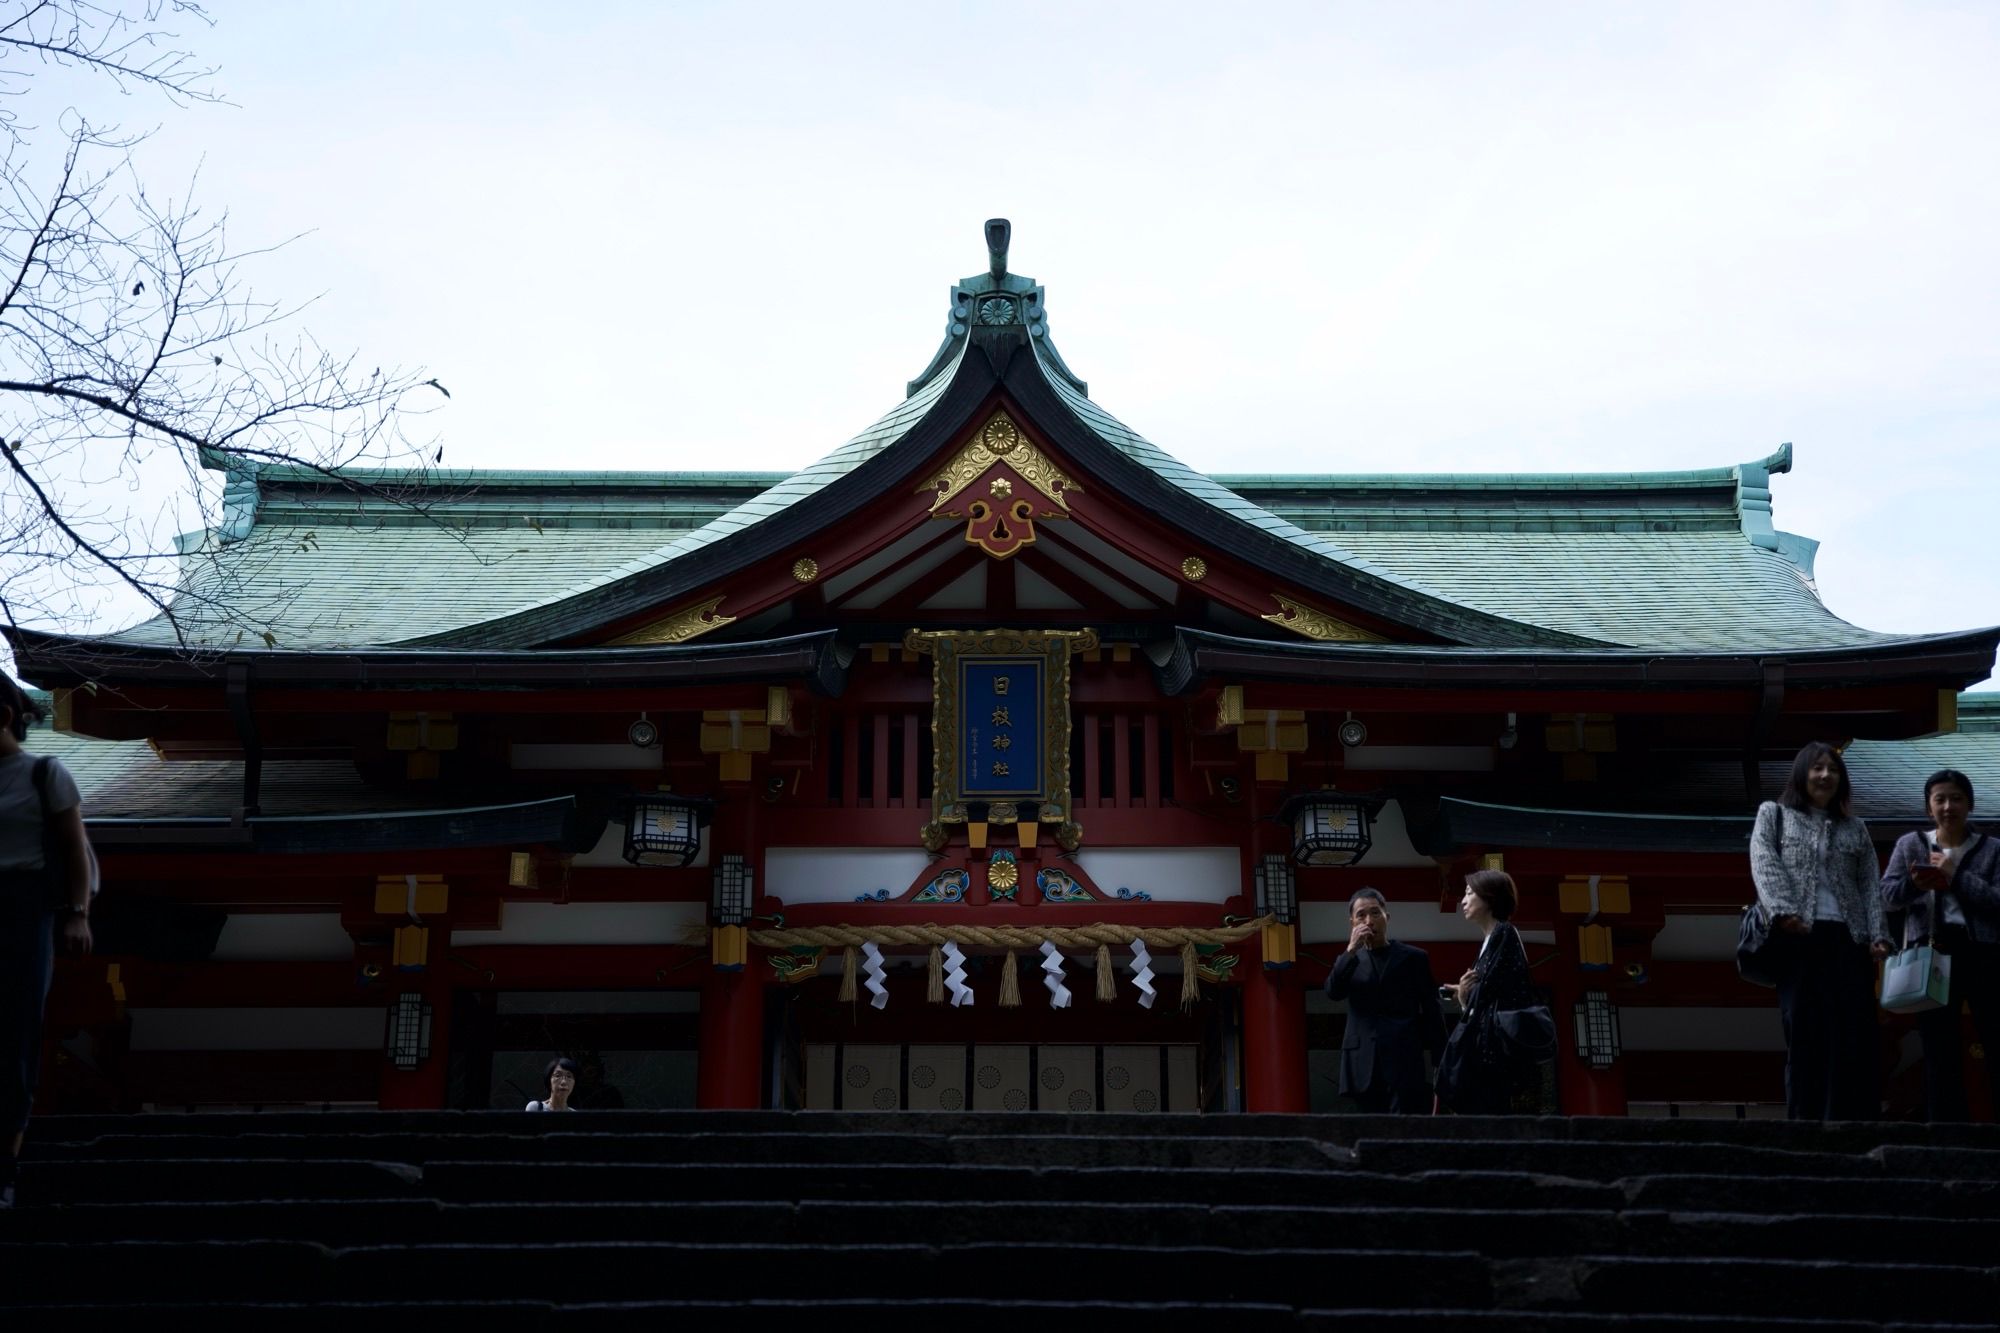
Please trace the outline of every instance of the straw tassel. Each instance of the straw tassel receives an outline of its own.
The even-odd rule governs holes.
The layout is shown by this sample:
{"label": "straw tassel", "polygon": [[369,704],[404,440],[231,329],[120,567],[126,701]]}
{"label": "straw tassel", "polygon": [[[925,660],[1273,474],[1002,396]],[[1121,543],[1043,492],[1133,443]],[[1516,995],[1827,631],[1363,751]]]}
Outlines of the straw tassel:
{"label": "straw tassel", "polygon": [[1116,997],[1116,985],[1110,950],[1108,944],[1099,944],[1096,953],[1096,999],[1101,1002],[1113,1002]]}
{"label": "straw tassel", "polygon": [[837,997],[839,1002],[854,1003],[858,997],[857,983],[858,961],[857,950],[852,946],[848,946],[843,949],[843,969],[842,980]]}
{"label": "straw tassel", "polygon": [[929,951],[927,1000],[933,1004],[943,1004],[945,997],[944,978],[941,947],[934,944]]}
{"label": "straw tassel", "polygon": [[1011,1008],[1020,1007],[1021,997],[1019,982],[1017,957],[1015,951],[1010,949],[1006,954],[999,989],[998,1006]]}
{"label": "straw tassel", "polygon": [[1183,945],[1180,954],[1182,977],[1180,1004],[1183,1011],[1192,1011],[1199,999],[1199,964],[1196,946],[1190,942]]}

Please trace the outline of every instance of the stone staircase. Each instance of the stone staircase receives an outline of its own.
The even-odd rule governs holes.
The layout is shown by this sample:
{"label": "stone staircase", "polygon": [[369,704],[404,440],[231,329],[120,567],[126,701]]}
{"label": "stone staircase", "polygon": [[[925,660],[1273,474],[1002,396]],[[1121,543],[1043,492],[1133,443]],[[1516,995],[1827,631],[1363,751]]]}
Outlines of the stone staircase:
{"label": "stone staircase", "polygon": [[186,1305],[350,1330],[357,1315],[450,1309],[490,1325],[657,1320],[668,1316],[926,1321],[934,1328],[1028,1328],[1068,1313],[1133,1320],[1132,1329],[1329,1329],[1356,1318],[1375,1328],[1842,1329],[1992,1327],[2000,1320],[2000,1129],[1893,1124],[1822,1127],[1758,1121],[612,1112],[563,1116],[437,1112],[47,1118],[34,1125],[18,1208],[0,1218],[0,1307],[116,1313],[111,1307]]}

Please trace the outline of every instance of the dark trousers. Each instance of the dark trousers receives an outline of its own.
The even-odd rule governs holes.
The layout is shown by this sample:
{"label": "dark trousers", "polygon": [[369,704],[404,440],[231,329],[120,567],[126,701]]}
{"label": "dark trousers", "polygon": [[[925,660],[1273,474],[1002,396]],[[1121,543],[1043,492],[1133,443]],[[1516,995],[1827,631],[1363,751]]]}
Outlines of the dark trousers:
{"label": "dark trousers", "polygon": [[1782,935],[1789,956],[1777,988],[1787,1048],[1786,1082],[1789,1117],[1803,1120],[1863,1120],[1880,1116],[1880,1064],[1873,961],[1866,945],[1855,942],[1842,922],[1817,922],[1807,936]]}
{"label": "dark trousers", "polygon": [[2000,1112],[2000,945],[1971,942],[1958,931],[1944,941],[1951,951],[1951,990],[1948,1005],[1916,1015],[1924,1056],[1924,1078],[1927,1118],[1932,1121],[1965,1121],[1969,1116],[1963,1067],[1963,1040],[1960,1016],[1961,1004],[1970,1008],[1977,1035],[1986,1052],[1984,1065],[1995,1110]]}
{"label": "dark trousers", "polygon": [[1398,1086],[1379,1076],[1368,1088],[1348,1094],[1361,1112],[1373,1114],[1429,1114],[1434,1106],[1431,1088],[1423,1080],[1406,1081]]}
{"label": "dark trousers", "polygon": [[52,978],[54,951],[54,917],[50,911],[7,901],[7,886],[0,882],[0,1160],[0,1167],[10,1166],[13,1137],[26,1127],[39,1071],[45,1002]]}

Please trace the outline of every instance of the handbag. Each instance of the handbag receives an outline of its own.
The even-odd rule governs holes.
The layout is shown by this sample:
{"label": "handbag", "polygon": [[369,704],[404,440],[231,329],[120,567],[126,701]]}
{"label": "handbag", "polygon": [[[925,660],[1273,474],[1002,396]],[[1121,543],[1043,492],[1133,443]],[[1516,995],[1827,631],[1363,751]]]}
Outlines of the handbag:
{"label": "handbag", "polygon": [[[1944,1007],[1950,999],[1951,957],[1930,940],[1917,945],[1909,942],[1910,925],[1906,919],[1904,947],[1885,961],[1879,1003],[1886,1012],[1913,1014]],[[1933,894],[1933,913],[1939,911]]]}
{"label": "handbag", "polygon": [[[1739,977],[1753,984],[1766,987],[1776,987],[1782,970],[1781,946],[1773,939],[1770,920],[1758,901],[1754,900],[1744,908],[1740,919],[1736,960]],[[1784,817],[1780,810],[1776,827],[1777,847],[1782,854],[1784,831]]]}
{"label": "handbag", "polygon": [[1557,1050],[1557,1033],[1550,1007],[1540,1004],[1494,1011],[1494,1027],[1500,1039],[1499,1044],[1511,1062],[1521,1065],[1539,1064],[1554,1058]]}

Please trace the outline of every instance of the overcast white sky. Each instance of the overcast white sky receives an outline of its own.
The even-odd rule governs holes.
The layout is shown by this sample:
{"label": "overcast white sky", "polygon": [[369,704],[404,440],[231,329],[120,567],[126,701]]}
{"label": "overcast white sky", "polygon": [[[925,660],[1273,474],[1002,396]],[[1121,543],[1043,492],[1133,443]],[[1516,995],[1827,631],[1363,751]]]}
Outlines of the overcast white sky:
{"label": "overcast white sky", "polygon": [[213,30],[180,24],[236,106],[174,111],[138,96],[121,105],[127,124],[162,124],[143,160],[160,190],[202,164],[201,198],[229,208],[239,242],[314,233],[259,269],[260,291],[323,296],[306,325],[375,361],[426,364],[454,394],[438,421],[452,466],[784,470],[825,453],[895,402],[938,345],[951,281],[984,268],[983,219],[1014,220],[1013,268],[1047,284],[1053,338],[1096,399],[1162,446],[1208,471],[1593,471],[1732,465],[1794,441],[1799,470],[1775,484],[1778,526],[1822,539],[1820,587],[1835,612],[1877,630],[1939,630],[2000,622],[2000,332],[2000,4],[1039,4],[215,3]]}

